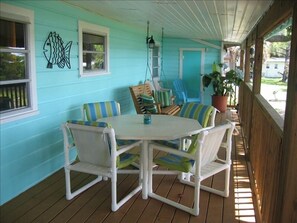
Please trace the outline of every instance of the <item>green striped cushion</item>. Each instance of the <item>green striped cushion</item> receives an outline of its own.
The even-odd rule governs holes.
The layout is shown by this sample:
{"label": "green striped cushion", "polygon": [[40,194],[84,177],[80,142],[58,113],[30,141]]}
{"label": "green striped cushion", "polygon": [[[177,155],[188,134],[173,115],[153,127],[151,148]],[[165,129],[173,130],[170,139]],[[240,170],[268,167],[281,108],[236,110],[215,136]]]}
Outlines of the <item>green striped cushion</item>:
{"label": "green striped cushion", "polygon": [[[173,154],[168,153],[167,155],[154,159],[154,163],[166,167],[171,170],[177,170],[183,172],[189,172],[193,166],[195,162],[194,160],[183,157]],[[194,155],[196,151],[198,140],[198,134],[192,137],[192,142],[188,150],[187,149],[187,153]]]}
{"label": "green striped cushion", "polygon": [[88,121],[95,121],[100,118],[107,117],[115,116],[120,115],[120,111],[118,105],[119,104],[115,101],[108,101],[104,102],[97,102],[84,104],[83,107],[85,111],[86,115]]}
{"label": "green striped cushion", "polygon": [[154,142],[159,144],[167,146],[172,148],[177,149],[179,148],[180,139],[176,139],[174,140],[154,140]]}
{"label": "green striped cushion", "polygon": [[149,113],[154,114],[158,113],[157,106],[155,104],[155,100],[153,96],[151,96],[144,94],[140,94],[140,96],[139,97],[142,102],[142,104],[143,104],[146,111],[145,113]]}
{"label": "green striped cushion", "polygon": [[164,156],[154,159],[154,163],[158,165],[160,165],[166,167],[171,170],[177,170],[183,172],[189,172],[191,169],[194,163],[194,160],[192,160],[178,156],[179,155],[169,154],[165,156]]}
{"label": "green striped cushion", "polygon": [[171,105],[171,91],[169,90],[162,90],[158,91],[155,91],[155,96],[154,94],[156,102],[161,104],[161,107],[166,107]]}
{"label": "green striped cushion", "polygon": [[189,103],[185,103],[182,107],[180,114],[181,117],[191,118],[196,120],[200,123],[203,128],[207,127],[210,116],[213,111],[214,113],[214,107],[212,106],[200,104],[200,103],[191,102]]}
{"label": "green striped cushion", "polygon": [[124,153],[122,154],[118,157],[117,158],[117,168],[124,168],[130,165],[134,162],[138,160],[139,159],[139,155],[137,154]]}
{"label": "green striped cushion", "polygon": [[82,125],[90,126],[99,127],[109,127],[110,129],[111,125],[109,123],[103,122],[88,121],[74,120],[68,120],[67,123],[77,124]]}

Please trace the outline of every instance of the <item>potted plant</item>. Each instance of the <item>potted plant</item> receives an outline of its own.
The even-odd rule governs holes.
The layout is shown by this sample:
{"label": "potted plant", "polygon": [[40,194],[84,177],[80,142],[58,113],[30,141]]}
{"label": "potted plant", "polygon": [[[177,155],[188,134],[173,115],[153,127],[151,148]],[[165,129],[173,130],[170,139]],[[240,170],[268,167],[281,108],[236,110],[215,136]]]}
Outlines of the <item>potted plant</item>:
{"label": "potted plant", "polygon": [[212,96],[212,105],[217,108],[220,112],[225,112],[227,108],[227,100],[229,95],[234,92],[234,85],[239,87],[239,85],[242,80],[240,77],[239,72],[235,70],[231,69],[231,70],[225,73],[225,75],[222,74],[221,71],[222,64],[216,65],[214,62],[213,66],[213,70],[212,73],[204,75],[203,76],[202,80],[203,84],[203,90],[207,87],[212,84],[214,92]]}

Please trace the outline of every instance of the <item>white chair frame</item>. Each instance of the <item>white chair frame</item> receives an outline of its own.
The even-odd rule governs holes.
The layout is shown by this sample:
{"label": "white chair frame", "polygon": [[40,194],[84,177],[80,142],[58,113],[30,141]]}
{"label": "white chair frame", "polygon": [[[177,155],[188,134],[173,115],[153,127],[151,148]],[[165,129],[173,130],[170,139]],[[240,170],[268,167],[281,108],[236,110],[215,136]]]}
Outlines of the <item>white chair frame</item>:
{"label": "white chair frame", "polygon": [[[103,179],[111,178],[111,210],[114,211],[118,210],[121,206],[142,189],[141,183],[143,174],[141,166],[139,170],[121,170],[116,167],[116,157],[123,153],[128,151],[136,146],[140,146],[143,141],[138,141],[134,143],[117,148],[115,137],[115,133],[113,128],[106,128],[67,123],[62,125],[62,128],[64,139],[65,167],[64,165],[65,172],[66,188],[66,196],[67,200],[70,200],[76,196],[89,188]],[[76,161],[70,161],[70,150],[76,149],[81,150],[80,146],[86,143],[93,143],[91,142],[82,142],[85,140],[77,139],[76,137],[83,132],[87,134],[93,134],[93,136],[98,138],[93,142],[98,143],[97,148],[94,144],[94,151],[99,152],[103,142],[99,143],[101,137],[105,138],[105,145],[110,147],[110,154],[109,161],[107,163],[105,158],[105,164],[94,164],[92,160],[89,163],[88,160]],[[117,174],[139,174],[139,185],[132,191],[118,202],[117,199]],[[92,181],[73,192],[71,190],[71,186],[70,171],[74,171],[97,175],[98,177]],[[73,144],[72,135],[76,144]],[[95,155],[92,153],[91,157]]]}
{"label": "white chair frame", "polygon": [[[205,130],[199,133],[196,153],[192,155],[184,151],[174,149],[169,147],[154,143],[149,144],[149,158],[148,162],[149,166],[148,173],[148,196],[175,207],[196,216],[199,216],[199,209],[200,189],[225,197],[229,197],[230,166],[231,167],[232,134],[235,126],[233,123],[229,122],[229,123],[213,128],[209,130]],[[162,151],[195,160],[195,164],[191,172],[191,176],[193,176],[194,182],[193,182],[187,177],[180,179],[180,182],[194,187],[194,203],[193,207],[189,207],[161,196],[155,193],[152,188],[153,184],[153,174],[172,174],[179,175],[183,173],[179,171],[163,170],[153,170],[154,163],[153,162],[153,151],[155,150]],[[201,181],[222,171],[225,171],[225,186],[223,191],[209,187],[201,185]],[[210,135],[216,134],[216,132],[225,134],[227,131],[226,140],[218,143],[218,148],[213,147],[212,151],[210,145],[209,148],[203,148],[206,140]],[[226,159],[218,159],[217,153],[221,147],[225,149],[226,155]],[[201,150],[209,150],[204,155],[207,159],[206,164]]]}
{"label": "white chair frame", "polygon": [[[215,120],[217,112],[221,112],[219,110],[214,107],[213,111],[210,115],[208,122],[208,126],[203,129],[206,130],[213,128],[214,126],[215,128]],[[179,149],[182,150],[183,148],[187,148],[190,145],[191,141],[191,137],[189,136],[187,137],[181,138],[179,142]],[[190,176],[189,174],[188,178]]]}

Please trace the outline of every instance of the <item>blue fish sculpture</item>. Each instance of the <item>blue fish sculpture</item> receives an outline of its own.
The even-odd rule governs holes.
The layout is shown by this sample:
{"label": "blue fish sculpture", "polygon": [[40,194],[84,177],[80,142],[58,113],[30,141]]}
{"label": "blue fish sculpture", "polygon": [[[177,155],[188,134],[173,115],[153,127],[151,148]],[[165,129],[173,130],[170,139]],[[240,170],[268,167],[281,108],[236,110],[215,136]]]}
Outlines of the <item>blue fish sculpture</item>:
{"label": "blue fish sculpture", "polygon": [[55,64],[60,68],[64,68],[66,64],[66,66],[70,69],[71,68],[70,59],[70,50],[72,45],[72,41],[69,41],[66,45],[66,46],[63,45],[64,43],[61,37],[55,32],[50,32],[47,39],[44,44],[43,49],[43,53],[48,62],[47,64],[47,68],[53,68],[54,63]]}

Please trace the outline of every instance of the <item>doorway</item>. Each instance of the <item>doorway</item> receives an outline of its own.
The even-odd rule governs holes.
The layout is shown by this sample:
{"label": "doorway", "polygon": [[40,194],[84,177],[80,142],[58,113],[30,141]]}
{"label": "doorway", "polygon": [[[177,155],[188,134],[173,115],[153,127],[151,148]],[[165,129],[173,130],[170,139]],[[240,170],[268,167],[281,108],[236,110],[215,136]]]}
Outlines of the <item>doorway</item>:
{"label": "doorway", "polygon": [[179,78],[182,79],[187,87],[189,97],[195,97],[199,96],[201,99],[202,104],[203,102],[203,90],[201,80],[201,76],[204,72],[204,59],[205,49],[197,48],[183,48],[181,49],[180,50],[180,65]]}

